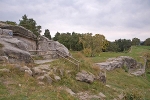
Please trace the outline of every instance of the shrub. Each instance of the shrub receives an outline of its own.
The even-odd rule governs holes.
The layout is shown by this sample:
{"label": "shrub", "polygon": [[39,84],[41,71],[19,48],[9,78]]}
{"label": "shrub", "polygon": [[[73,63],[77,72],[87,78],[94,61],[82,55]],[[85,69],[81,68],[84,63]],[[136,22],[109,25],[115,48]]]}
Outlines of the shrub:
{"label": "shrub", "polygon": [[4,45],[0,43],[0,48],[4,47],[2,46]]}
{"label": "shrub", "polygon": [[143,93],[137,89],[130,89],[126,91],[125,94],[125,100],[143,100],[145,98]]}

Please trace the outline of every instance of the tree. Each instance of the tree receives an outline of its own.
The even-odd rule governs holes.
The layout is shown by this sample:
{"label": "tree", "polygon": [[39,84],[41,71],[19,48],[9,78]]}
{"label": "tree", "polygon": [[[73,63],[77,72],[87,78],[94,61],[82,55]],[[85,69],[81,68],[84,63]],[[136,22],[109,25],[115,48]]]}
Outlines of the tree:
{"label": "tree", "polygon": [[41,26],[38,25],[38,27],[36,22],[33,18],[29,18],[29,20],[26,14],[23,16],[22,15],[22,20],[18,20],[20,21],[19,25],[22,26],[31,31],[37,36],[39,36],[41,31]]}
{"label": "tree", "polygon": [[92,33],[86,33],[88,34],[83,34],[81,38],[80,36],[80,41],[83,45],[83,50],[84,54],[91,54],[86,56],[95,56],[95,55],[100,53],[102,50],[106,48],[106,45],[107,41],[103,35],[97,34],[94,36],[92,36]]}
{"label": "tree", "polygon": [[71,48],[71,42],[70,41],[71,37],[71,33],[61,33],[58,39],[58,42],[62,43],[62,44],[70,50]]}
{"label": "tree", "polygon": [[150,46],[150,38],[147,38],[144,42],[145,47],[146,46]]}
{"label": "tree", "polygon": [[119,52],[121,52],[129,50],[129,49],[131,46],[131,40],[121,39],[117,40],[115,40],[115,42],[119,47]]}
{"label": "tree", "polygon": [[74,32],[73,31],[70,39],[71,50],[76,51],[81,51],[83,48],[82,43],[79,42],[79,37],[82,35]]}
{"label": "tree", "polygon": [[47,29],[45,29],[44,36],[51,40],[51,38],[50,31]]}
{"label": "tree", "polygon": [[58,41],[59,39],[60,33],[58,31],[55,35],[55,37],[53,39],[54,41]]}
{"label": "tree", "polygon": [[118,52],[119,51],[119,47],[118,44],[117,44],[114,42],[109,42],[109,44],[107,48],[107,51]]}
{"label": "tree", "polygon": [[133,38],[132,41],[132,45],[136,45],[134,46],[140,45],[140,39],[136,38]]}

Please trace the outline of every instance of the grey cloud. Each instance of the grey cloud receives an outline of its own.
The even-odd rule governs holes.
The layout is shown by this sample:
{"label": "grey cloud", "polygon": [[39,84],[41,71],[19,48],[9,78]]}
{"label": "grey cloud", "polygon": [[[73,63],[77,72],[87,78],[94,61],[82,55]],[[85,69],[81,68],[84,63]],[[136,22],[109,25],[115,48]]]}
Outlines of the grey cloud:
{"label": "grey cloud", "polygon": [[108,40],[113,40],[119,38],[133,38],[133,36],[136,36],[143,39],[149,37],[150,22],[149,17],[150,19],[150,0],[35,0],[37,1],[31,0],[0,0],[0,14],[1,12],[0,20],[10,20],[18,22],[24,14],[27,14],[29,18],[32,18],[36,20],[37,24],[41,25],[43,30],[43,32],[46,28],[50,29],[52,35],[54,36],[54,35],[57,31],[62,32],[73,32],[71,31],[80,32],[85,32],[100,33],[105,35]]}

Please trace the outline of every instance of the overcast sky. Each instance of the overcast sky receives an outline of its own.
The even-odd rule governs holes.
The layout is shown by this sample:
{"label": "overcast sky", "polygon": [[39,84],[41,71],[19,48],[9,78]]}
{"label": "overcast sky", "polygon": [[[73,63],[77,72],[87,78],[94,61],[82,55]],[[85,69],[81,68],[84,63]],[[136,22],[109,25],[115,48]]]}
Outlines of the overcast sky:
{"label": "overcast sky", "polygon": [[9,20],[10,21],[14,21],[18,23],[19,23],[19,19],[22,19],[22,17],[25,13],[28,17],[29,18],[33,18],[37,23],[37,25],[41,25],[42,27],[42,34],[44,33],[45,29],[49,29],[53,37],[57,31],[61,33],[64,32],[70,32],[85,33],[89,32],[95,34],[103,34],[106,38],[108,40],[113,41],[116,39],[131,39],[135,37],[141,39],[142,41],[148,38],[150,38],[150,0],[0,0],[0,20],[5,21]]}

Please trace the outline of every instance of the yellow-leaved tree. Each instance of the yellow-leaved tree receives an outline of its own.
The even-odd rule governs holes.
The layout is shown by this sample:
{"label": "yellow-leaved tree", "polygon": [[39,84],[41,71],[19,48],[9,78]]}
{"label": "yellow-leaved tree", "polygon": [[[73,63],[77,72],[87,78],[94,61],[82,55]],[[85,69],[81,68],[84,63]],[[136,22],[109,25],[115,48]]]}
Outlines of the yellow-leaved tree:
{"label": "yellow-leaved tree", "polygon": [[81,38],[80,36],[80,41],[83,45],[83,53],[87,56],[92,56],[90,57],[97,55],[95,54],[100,54],[101,51],[106,49],[107,45],[108,45],[108,41],[106,40],[104,35],[98,34],[94,34],[96,35],[92,36],[92,33],[85,33],[87,34],[82,34]]}

